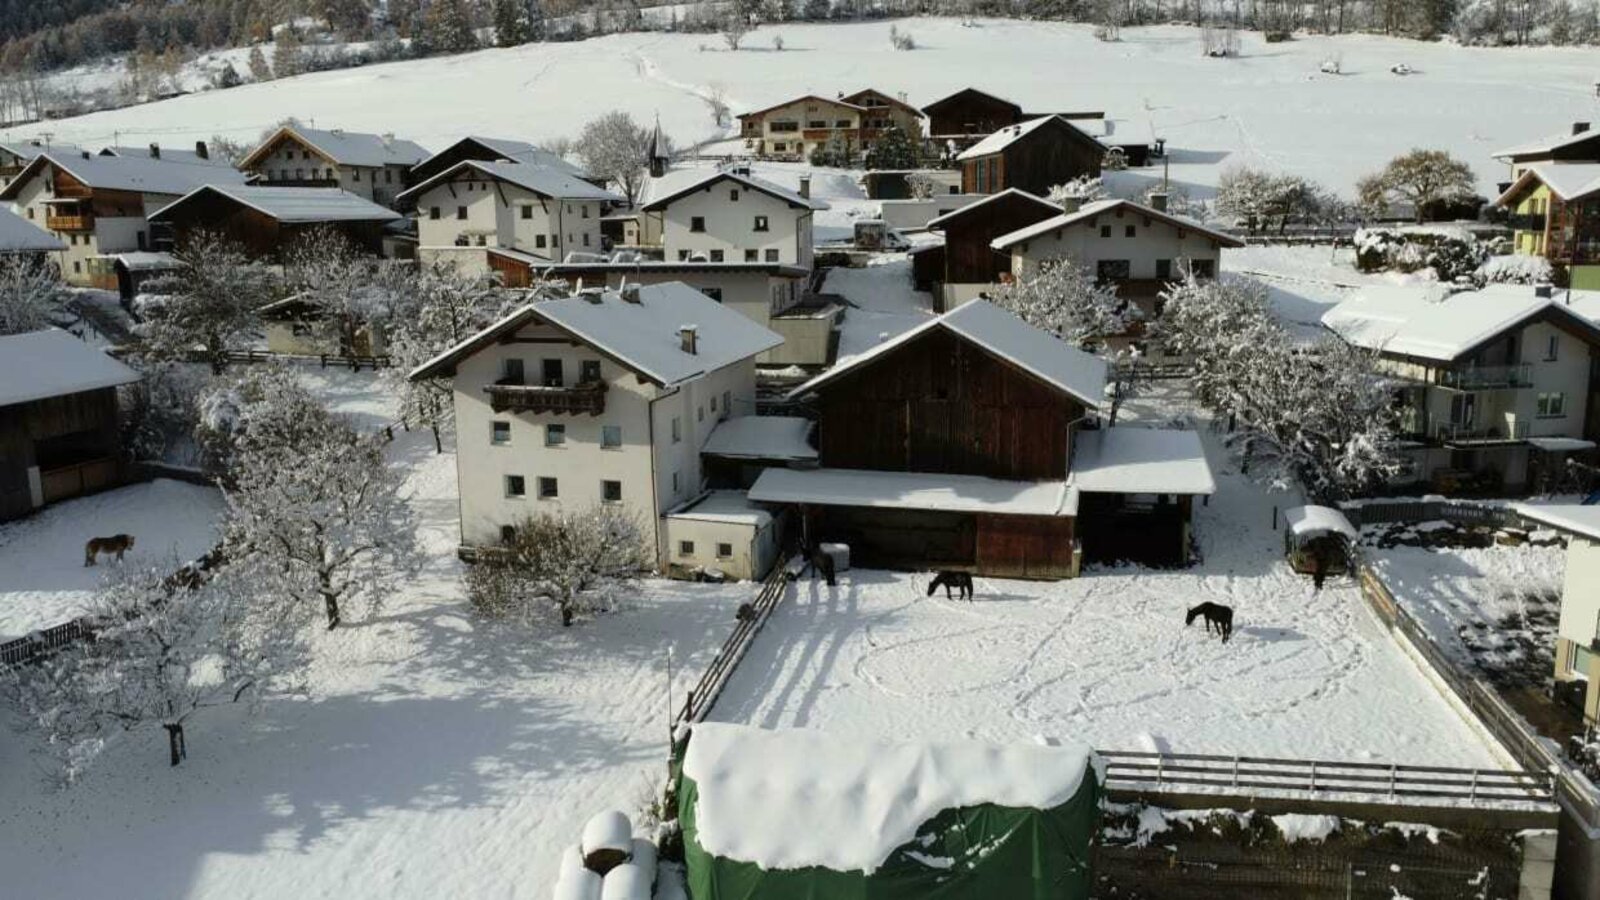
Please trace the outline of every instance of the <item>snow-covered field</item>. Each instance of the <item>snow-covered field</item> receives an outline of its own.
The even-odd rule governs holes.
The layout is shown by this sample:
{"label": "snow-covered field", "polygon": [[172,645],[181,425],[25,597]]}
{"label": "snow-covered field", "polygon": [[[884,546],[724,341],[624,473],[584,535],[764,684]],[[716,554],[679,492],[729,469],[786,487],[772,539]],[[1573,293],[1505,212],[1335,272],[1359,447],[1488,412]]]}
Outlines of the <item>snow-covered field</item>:
{"label": "snow-covered field", "polygon": [[0,526],[0,641],[18,637],[34,630],[61,624],[85,612],[84,604],[99,585],[108,565],[114,564],[104,555],[97,567],[84,566],[84,545],[89,538],[124,533],[135,536],[136,544],[124,559],[160,563],[171,557],[185,563],[210,550],[218,538],[216,527],[223,500],[215,489],[164,479],[128,486],[54,505],[31,517]]}
{"label": "snow-covered field", "polygon": [[[744,51],[727,52],[716,35],[637,33],[312,74],[17,129],[8,139],[50,130],[56,140],[90,144],[166,142],[182,146],[216,134],[251,141],[265,128],[291,115],[327,127],[395,133],[436,149],[464,134],[485,134],[537,140],[572,134],[607,106],[625,109],[644,122],[659,114],[664,127],[682,143],[720,136],[706,99],[720,93],[736,113],[809,92],[827,95],[871,85],[922,105],[970,84],[1012,99],[1032,111],[1102,110],[1117,121],[1117,136],[1164,137],[1172,151],[1172,176],[1198,198],[1208,195],[1220,168],[1242,162],[1305,174],[1347,194],[1358,177],[1414,146],[1445,148],[1471,162],[1486,193],[1505,173],[1489,152],[1593,118],[1593,50],[1540,48],[1480,49],[1366,36],[1310,37],[1267,46],[1256,33],[1243,35],[1243,56],[1233,61],[1203,58],[1197,29],[1172,26],[1124,29],[1118,43],[1096,42],[1089,26],[1035,21],[926,19],[843,24],[764,26],[747,36]],[[914,34],[919,50],[893,53],[887,37],[891,24]],[[1320,63],[1337,56],[1346,75],[1322,75]],[[1417,73],[1401,78],[1387,71],[1402,61]],[[773,36],[783,35],[785,51],[772,50]],[[1154,180],[1158,169],[1133,174]]]}

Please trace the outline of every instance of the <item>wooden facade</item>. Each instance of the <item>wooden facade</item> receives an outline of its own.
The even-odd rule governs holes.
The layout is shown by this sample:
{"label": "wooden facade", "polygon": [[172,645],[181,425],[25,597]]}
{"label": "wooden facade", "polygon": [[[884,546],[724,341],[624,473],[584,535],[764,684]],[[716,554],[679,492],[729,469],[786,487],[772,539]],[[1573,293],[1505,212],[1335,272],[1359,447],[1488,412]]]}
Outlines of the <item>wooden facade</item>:
{"label": "wooden facade", "polygon": [[297,239],[315,230],[327,228],[337,231],[359,250],[374,256],[382,256],[385,222],[376,221],[284,222],[215,191],[207,191],[189,198],[181,204],[166,210],[157,223],[165,228],[160,249],[183,246],[188,236],[197,230],[218,233],[239,244],[252,258],[275,259]]}
{"label": "wooden facade", "polygon": [[1062,118],[1053,117],[994,153],[962,160],[962,189],[964,193],[995,193],[1011,188],[1019,189],[1043,196],[1054,186],[1085,176],[1099,176],[1107,148]]}
{"label": "wooden facade", "polygon": [[962,138],[977,139],[1023,120],[1023,111],[1019,105],[972,88],[968,88],[923,107],[923,112],[929,119],[928,127],[930,136],[941,138]]}
{"label": "wooden facade", "polygon": [[122,484],[125,472],[120,450],[116,388],[105,388],[0,407],[0,521],[25,515],[37,507],[30,469],[37,468],[42,504]]}
{"label": "wooden facade", "polygon": [[990,243],[999,237],[1060,214],[1062,209],[1039,198],[1018,193],[1011,193],[968,206],[947,218],[942,226],[945,237],[943,284],[985,284],[998,282],[1011,272],[1010,254],[994,250]]}

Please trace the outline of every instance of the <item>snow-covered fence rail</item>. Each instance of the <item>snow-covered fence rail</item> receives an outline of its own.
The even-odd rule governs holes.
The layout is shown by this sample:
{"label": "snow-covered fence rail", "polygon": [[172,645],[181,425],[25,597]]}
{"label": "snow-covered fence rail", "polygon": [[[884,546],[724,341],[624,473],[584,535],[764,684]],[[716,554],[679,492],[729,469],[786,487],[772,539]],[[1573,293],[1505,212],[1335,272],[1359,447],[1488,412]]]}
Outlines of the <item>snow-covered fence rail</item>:
{"label": "snow-covered fence rail", "polygon": [[1508,506],[1450,500],[1443,498],[1407,498],[1390,500],[1370,500],[1341,504],[1341,510],[1355,527],[1393,523],[1406,523],[1441,520],[1463,525],[1485,525],[1495,527],[1506,527],[1518,524],[1520,519]]}
{"label": "snow-covered fence rail", "polygon": [[[305,364],[316,363],[323,369],[333,365],[358,371],[363,367],[371,369],[386,368],[392,366],[392,358],[386,355],[314,354],[289,354],[257,349],[227,350],[227,357],[230,362],[250,364],[279,361]],[[209,359],[200,351],[189,355],[190,362],[205,362]]]}
{"label": "snow-covered fence rail", "polygon": [[735,627],[695,686],[688,694],[673,723],[673,732],[677,734],[678,726],[702,721],[713,705],[752,643],[783,597],[792,578],[788,565],[780,562],[764,580],[756,598],[750,606],[753,614],[741,616]]}
{"label": "snow-covered fence rail", "polygon": [[1301,760],[1278,758],[1143,752],[1097,751],[1107,764],[1107,789],[1154,789],[1219,791],[1258,794],[1264,792],[1325,795],[1334,794],[1370,801],[1410,802],[1421,800],[1465,801],[1489,806],[1500,802],[1547,803],[1553,799],[1552,776],[1540,771],[1472,769],[1378,763]]}
{"label": "snow-covered fence rail", "polygon": [[1352,224],[1348,226],[1320,228],[1293,228],[1280,232],[1273,231],[1251,232],[1236,230],[1230,232],[1236,237],[1249,245],[1322,245],[1345,246],[1353,244],[1354,236],[1358,226]]}

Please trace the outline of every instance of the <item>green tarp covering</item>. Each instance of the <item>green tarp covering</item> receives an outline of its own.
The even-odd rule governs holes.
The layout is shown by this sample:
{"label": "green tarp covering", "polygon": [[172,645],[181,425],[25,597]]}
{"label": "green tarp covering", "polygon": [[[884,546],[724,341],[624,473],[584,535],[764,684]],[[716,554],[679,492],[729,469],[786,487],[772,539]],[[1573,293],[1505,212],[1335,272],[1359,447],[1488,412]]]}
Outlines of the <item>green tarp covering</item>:
{"label": "green tarp covering", "polygon": [[1091,773],[1085,776],[1076,795],[1052,809],[1014,808],[986,805],[944,810],[920,827],[914,840],[898,848],[871,875],[815,867],[766,871],[754,863],[711,856],[697,841],[697,787],[690,777],[678,774],[678,813],[683,830],[690,897],[696,900],[890,900],[982,898],[1071,900],[1090,897],[1090,844],[1098,822],[1100,786]]}

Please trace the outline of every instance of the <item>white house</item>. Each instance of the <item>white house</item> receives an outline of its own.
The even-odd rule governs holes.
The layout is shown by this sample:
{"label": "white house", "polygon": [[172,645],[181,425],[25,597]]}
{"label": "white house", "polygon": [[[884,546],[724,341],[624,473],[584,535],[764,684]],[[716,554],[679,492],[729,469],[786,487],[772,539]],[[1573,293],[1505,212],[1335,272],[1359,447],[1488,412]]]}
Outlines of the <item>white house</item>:
{"label": "white house", "polygon": [[1413,464],[1401,480],[1431,483],[1440,492],[1471,486],[1484,489],[1537,487],[1546,475],[1558,474],[1568,454],[1590,452],[1595,447],[1589,415],[1593,361],[1600,344],[1600,327],[1545,291],[1525,286],[1501,285],[1450,295],[1440,286],[1366,288],[1322,315],[1322,323],[1353,343],[1380,352],[1383,367],[1395,377],[1397,398]]}
{"label": "white house", "polygon": [[510,162],[549,168],[582,180],[590,180],[588,174],[581,168],[555,153],[524,141],[478,136],[467,136],[459,140],[415,165],[411,172],[411,184],[419,184],[467,160],[490,162]]}
{"label": "white house", "polygon": [[502,258],[525,266],[560,262],[568,252],[602,250],[601,217],[607,203],[620,202],[623,198],[558,169],[512,162],[464,160],[400,194],[399,203],[416,207],[419,239],[418,259],[425,263],[447,258],[463,269],[481,271],[494,263],[485,249],[508,251]]}
{"label": "white house", "polygon": [[[719,498],[710,511],[676,527],[671,516],[703,507],[706,501],[700,450],[721,420],[755,413],[755,357],[779,344],[782,338],[685,284],[669,283],[609,291],[588,289],[569,298],[532,303],[410,373],[411,379],[452,378],[454,387],[462,545],[468,547],[494,545],[525,517],[547,510],[584,510],[603,503],[623,506],[639,519],[664,572],[716,565],[731,573],[760,549],[760,533],[771,521],[754,511],[735,512],[730,498]],[[678,536],[673,528],[690,527],[694,536]]]}
{"label": "white house", "polygon": [[1600,724],[1600,506],[1567,504],[1545,505],[1524,503],[1516,505],[1516,511],[1525,518],[1559,530],[1568,537],[1563,590],[1556,637],[1554,676],[1558,684],[1572,686],[1581,700],[1584,720],[1591,726]]}
{"label": "white house", "polygon": [[426,150],[412,141],[396,139],[392,134],[377,134],[315,129],[297,125],[286,125],[277,129],[243,159],[238,166],[257,183],[274,186],[338,187],[381,205],[392,205],[397,195],[408,187],[411,168],[430,156]]}
{"label": "white house", "polygon": [[55,256],[64,278],[70,284],[116,289],[114,257],[121,253],[154,249],[147,216],[205,184],[243,185],[244,175],[229,168],[159,158],[56,154],[52,152],[39,155],[0,193],[0,200],[12,203],[24,218],[49,230],[68,245]]}
{"label": "white house", "polygon": [[687,169],[654,186],[652,199],[640,206],[643,216],[655,218],[654,233],[659,234],[666,260],[703,260],[711,262],[761,262],[797,266],[809,270],[813,263],[813,212],[828,209],[827,204],[810,199],[808,187],[793,191],[742,171],[723,170],[699,172]]}

